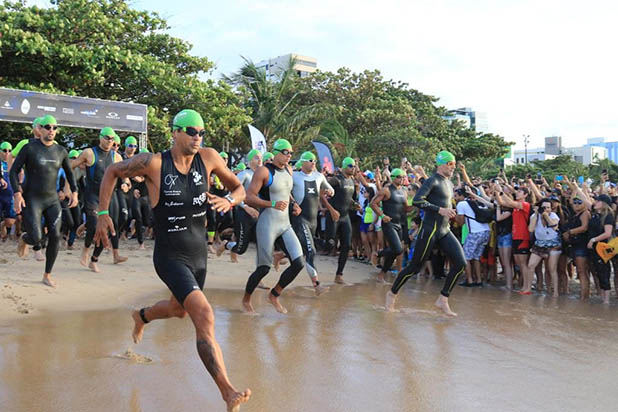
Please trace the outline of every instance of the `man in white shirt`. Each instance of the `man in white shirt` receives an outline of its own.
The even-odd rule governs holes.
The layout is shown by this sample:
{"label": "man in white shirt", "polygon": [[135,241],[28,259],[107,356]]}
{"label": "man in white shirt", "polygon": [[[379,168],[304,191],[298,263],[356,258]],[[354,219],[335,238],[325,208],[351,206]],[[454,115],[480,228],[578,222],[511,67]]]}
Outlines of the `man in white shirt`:
{"label": "man in white shirt", "polygon": [[[460,283],[460,286],[471,287],[482,286],[480,259],[489,241],[490,235],[490,228],[488,223],[481,223],[476,220],[476,214],[466,198],[464,189],[456,189],[454,196],[455,200],[458,202],[456,208],[457,213],[456,220],[459,225],[467,224],[468,228],[468,234],[463,245],[466,262],[465,275],[466,273],[466,281]],[[475,276],[473,282],[473,271]]]}

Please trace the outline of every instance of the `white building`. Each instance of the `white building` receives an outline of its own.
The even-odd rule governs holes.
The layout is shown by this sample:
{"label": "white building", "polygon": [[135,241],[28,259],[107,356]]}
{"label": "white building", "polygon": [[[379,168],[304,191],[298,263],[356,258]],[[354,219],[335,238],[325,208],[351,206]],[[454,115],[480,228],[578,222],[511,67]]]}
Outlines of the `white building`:
{"label": "white building", "polygon": [[265,70],[268,78],[272,80],[277,78],[285,69],[289,67],[289,63],[292,58],[296,61],[293,67],[297,72],[300,77],[305,77],[317,70],[317,59],[315,58],[291,53],[285,55],[263,60],[256,64],[256,68]]}
{"label": "white building", "polygon": [[[532,148],[527,150],[527,162],[530,163],[533,161],[538,160],[542,161],[556,158],[558,156],[545,153],[545,148]],[[517,165],[526,163],[526,150],[514,150],[511,164]]]}
{"label": "white building", "polygon": [[467,107],[455,109],[448,111],[448,115],[442,117],[449,122],[455,121],[455,120],[463,122],[466,127],[473,129],[477,132],[488,133],[488,128],[489,130],[486,113],[474,111],[472,108]]}
{"label": "white building", "polygon": [[572,156],[575,161],[583,164],[584,165],[597,164],[599,161],[607,158],[607,148],[598,146],[581,146],[583,147],[563,148],[563,154],[568,154]]}

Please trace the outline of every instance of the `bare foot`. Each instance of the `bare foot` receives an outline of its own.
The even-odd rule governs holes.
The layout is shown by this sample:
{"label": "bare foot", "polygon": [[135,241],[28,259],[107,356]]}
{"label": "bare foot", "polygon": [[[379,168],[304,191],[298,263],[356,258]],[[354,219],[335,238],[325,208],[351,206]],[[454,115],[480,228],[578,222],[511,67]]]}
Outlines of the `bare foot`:
{"label": "bare foot", "polygon": [[336,275],[335,278],[334,283],[341,285],[349,285],[348,283],[344,281],[343,276],[344,275]]}
{"label": "bare foot", "polygon": [[134,321],[134,328],[132,333],[132,337],[135,344],[138,344],[141,340],[143,335],[144,327],[145,329],[145,324],[142,320],[137,309],[132,312],[132,317]]}
{"label": "bare foot", "polygon": [[230,255],[230,261],[233,263],[238,263],[238,254],[231,252]]}
{"label": "bare foot", "polygon": [[243,392],[234,392],[225,399],[227,406],[227,412],[238,412],[240,409],[240,405],[247,402],[251,396],[251,389],[247,389]]}
{"label": "bare foot", "polygon": [[242,305],[244,314],[245,313],[251,315],[256,315],[257,313],[254,309],[250,301],[243,298]]}
{"label": "bare foot", "polygon": [[224,241],[218,244],[216,250],[216,255],[217,257],[221,256],[224,252],[226,248],[226,244],[228,244]]}
{"label": "bare foot", "polygon": [[266,285],[261,281],[260,282],[257,287],[258,288],[266,290],[271,290],[269,289],[271,288]]}
{"label": "bare foot", "polygon": [[391,292],[393,291],[389,290],[386,295],[386,300],[385,307],[386,311],[391,312],[397,312],[399,311],[395,309],[395,304],[397,297],[397,295]]}
{"label": "bare foot", "polygon": [[213,245],[212,244],[208,244],[208,253],[212,254],[216,254],[216,252]]}
{"label": "bare foot", "polygon": [[43,278],[42,283],[53,288],[56,288],[56,286],[55,282],[51,279],[51,275],[49,274],[44,274]]}
{"label": "bare foot", "polygon": [[325,293],[329,291],[329,287],[324,286],[320,284],[316,286],[314,286],[315,294],[316,296],[320,296],[320,295]]}
{"label": "bare foot", "polygon": [[143,243],[141,244],[140,244],[138,249],[141,250],[145,250],[145,244]]}
{"label": "bare foot", "polygon": [[448,298],[445,297],[441,295],[436,299],[435,306],[439,308],[448,316],[453,317],[457,317],[457,314],[450,309],[448,302]]}
{"label": "bare foot", "polygon": [[88,266],[88,260],[89,248],[83,248],[80,260],[80,264],[83,266]]}
{"label": "bare foot", "polygon": [[128,259],[127,257],[119,256],[121,255],[116,255],[115,257],[114,255],[113,263],[116,264],[122,263],[127,261]]}
{"label": "bare foot", "polygon": [[28,244],[24,241],[23,237],[20,237],[17,249],[17,253],[20,258],[24,258],[28,255],[29,249]]}
{"label": "bare foot", "polygon": [[43,254],[41,250],[36,250],[34,253],[34,257],[36,261],[43,261],[45,260],[45,256]]}
{"label": "bare foot", "polygon": [[268,300],[275,308],[278,312],[283,314],[287,314],[287,309],[280,304],[278,297],[274,296],[271,292],[268,295]]}
{"label": "bare foot", "polygon": [[92,271],[96,273],[100,273],[100,268],[99,270],[97,262],[92,262],[92,261],[88,264],[88,268],[92,270]]}

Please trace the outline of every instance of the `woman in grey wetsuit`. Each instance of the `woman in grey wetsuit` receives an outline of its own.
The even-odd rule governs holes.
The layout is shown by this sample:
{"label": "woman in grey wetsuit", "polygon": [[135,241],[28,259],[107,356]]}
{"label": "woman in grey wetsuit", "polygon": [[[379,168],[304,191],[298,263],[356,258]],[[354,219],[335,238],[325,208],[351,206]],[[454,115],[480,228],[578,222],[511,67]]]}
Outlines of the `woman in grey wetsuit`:
{"label": "woman in grey wetsuit", "polygon": [[278,139],[273,146],[274,157],[273,162],[256,170],[248,191],[246,202],[252,206],[261,209],[256,227],[257,239],[257,268],[248,279],[242,303],[244,310],[248,313],[255,313],[251,303],[251,295],[262,279],[268,273],[273,262],[273,254],[275,242],[279,242],[292,264],[282,274],[277,285],[269,292],[269,300],[281,314],[288,312],[280,303],[278,298],[283,289],[293,281],[304,265],[301,245],[291,226],[288,213],[288,205],[292,204],[295,209],[295,215],[300,214],[300,207],[292,200],[291,193],[293,184],[291,168],[288,164],[293,153],[291,144],[286,139]]}

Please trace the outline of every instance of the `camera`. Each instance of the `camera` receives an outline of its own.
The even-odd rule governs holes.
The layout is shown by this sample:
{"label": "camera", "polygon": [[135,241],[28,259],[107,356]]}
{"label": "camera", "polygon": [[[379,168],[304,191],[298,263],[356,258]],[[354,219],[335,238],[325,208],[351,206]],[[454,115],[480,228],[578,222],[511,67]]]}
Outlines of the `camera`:
{"label": "camera", "polygon": [[538,209],[539,214],[543,214],[545,212],[546,208],[544,206],[540,206]]}

